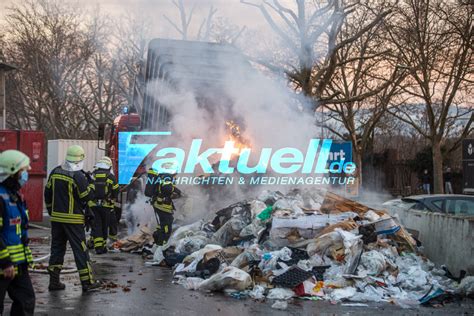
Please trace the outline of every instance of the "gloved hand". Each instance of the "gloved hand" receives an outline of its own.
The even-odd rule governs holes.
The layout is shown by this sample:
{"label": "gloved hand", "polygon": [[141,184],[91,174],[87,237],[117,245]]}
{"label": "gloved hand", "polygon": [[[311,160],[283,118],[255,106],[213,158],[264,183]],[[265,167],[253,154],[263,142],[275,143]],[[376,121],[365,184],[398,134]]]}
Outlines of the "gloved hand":
{"label": "gloved hand", "polygon": [[9,266],[3,270],[3,273],[5,278],[10,280],[14,279],[16,274],[15,269],[13,265],[11,265]]}

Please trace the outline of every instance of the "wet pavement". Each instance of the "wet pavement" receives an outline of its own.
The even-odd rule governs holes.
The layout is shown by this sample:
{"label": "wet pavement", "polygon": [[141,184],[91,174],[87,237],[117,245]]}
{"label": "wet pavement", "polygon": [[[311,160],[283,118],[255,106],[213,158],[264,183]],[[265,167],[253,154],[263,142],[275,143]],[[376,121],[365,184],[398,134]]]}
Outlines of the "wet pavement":
{"label": "wet pavement", "polygon": [[[271,308],[272,301],[258,302],[248,299],[239,300],[219,293],[207,293],[186,290],[182,285],[172,284],[172,270],[160,267],[146,267],[140,255],[124,253],[110,253],[99,256],[91,254],[97,278],[107,282],[113,287],[96,292],[83,294],[80,285],[77,273],[63,274],[61,279],[67,286],[65,291],[53,292],[49,293],[47,289],[49,278],[47,274],[36,272],[31,273],[37,298],[36,309],[36,315],[198,315],[236,315],[259,314],[288,315],[339,315],[394,314],[398,315],[415,314],[445,315],[450,314],[474,314],[474,302],[470,300],[450,304],[440,308],[430,308],[404,309],[392,304],[375,304],[371,303],[369,307],[344,306],[323,301],[304,301],[296,299],[289,303],[287,311],[279,311]],[[29,232],[32,239],[31,246],[35,259],[49,254],[49,230],[33,229]],[[75,268],[72,253],[68,250],[65,263],[65,268]],[[11,300],[7,299],[5,303],[5,310],[9,311]]]}

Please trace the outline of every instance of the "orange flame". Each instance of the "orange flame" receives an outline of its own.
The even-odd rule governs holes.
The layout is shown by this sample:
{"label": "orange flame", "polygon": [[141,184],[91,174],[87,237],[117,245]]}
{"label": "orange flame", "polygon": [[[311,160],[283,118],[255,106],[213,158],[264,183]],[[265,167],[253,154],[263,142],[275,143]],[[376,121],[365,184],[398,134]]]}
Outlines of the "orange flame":
{"label": "orange flame", "polygon": [[246,148],[250,148],[251,146],[250,141],[242,136],[240,127],[236,122],[232,120],[229,120],[225,122],[227,131],[228,131],[228,137],[227,141],[233,141],[234,143],[234,148],[238,149],[239,155],[241,151],[241,150]]}

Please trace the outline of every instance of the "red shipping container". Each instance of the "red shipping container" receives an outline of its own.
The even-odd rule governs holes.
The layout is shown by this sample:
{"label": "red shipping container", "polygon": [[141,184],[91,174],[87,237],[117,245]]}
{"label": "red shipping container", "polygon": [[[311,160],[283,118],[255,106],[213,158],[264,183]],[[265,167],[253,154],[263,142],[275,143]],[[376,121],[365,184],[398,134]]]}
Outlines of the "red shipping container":
{"label": "red shipping container", "polygon": [[18,147],[19,138],[19,134],[17,131],[7,130],[0,130],[0,152],[9,149],[17,149]]}
{"label": "red shipping container", "polygon": [[31,170],[29,171],[30,175],[40,175],[45,176],[46,170],[46,165],[45,161],[46,157],[45,148],[45,136],[43,132],[31,131],[20,131],[19,138],[19,150],[29,156],[30,160]]}
{"label": "red shipping container", "polygon": [[25,198],[29,211],[30,221],[42,221],[43,217],[43,183],[46,175],[45,152],[45,136],[43,132],[35,131],[24,131],[0,130],[0,152],[9,149],[16,149],[23,152],[30,157],[31,165],[31,169],[29,172],[29,180],[25,186],[21,191]]}
{"label": "red shipping container", "polygon": [[36,175],[30,175],[27,183],[21,190],[22,194],[24,195],[29,212],[29,217],[31,221],[41,222],[43,219],[43,188],[44,176]]}

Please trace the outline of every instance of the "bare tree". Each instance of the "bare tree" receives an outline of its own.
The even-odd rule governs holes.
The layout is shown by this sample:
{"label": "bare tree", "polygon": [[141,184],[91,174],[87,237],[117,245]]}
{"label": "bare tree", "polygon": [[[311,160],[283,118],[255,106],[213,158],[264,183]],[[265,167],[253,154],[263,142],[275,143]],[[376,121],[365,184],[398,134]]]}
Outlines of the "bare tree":
{"label": "bare tree", "polygon": [[[332,77],[326,88],[326,94],[331,97],[326,100],[321,100],[328,118],[324,126],[334,134],[343,139],[350,140],[353,145],[353,158],[358,168],[359,181],[362,185],[362,164],[364,156],[373,152],[373,144],[376,128],[394,95],[400,93],[400,84],[406,75],[406,71],[397,65],[397,57],[392,55],[392,50],[385,45],[383,31],[379,25],[364,33],[360,37],[340,48],[336,54],[336,68]],[[365,21],[375,18],[372,10],[365,8],[361,8],[343,25],[339,34],[341,42],[347,33],[360,31],[364,27]]]}
{"label": "bare tree", "polygon": [[[187,11],[183,0],[171,0],[171,3],[175,6],[178,11],[179,15],[179,22],[181,23],[176,23],[170,18],[166,15],[162,15],[169,23],[181,36],[181,40],[187,40],[191,39],[190,32],[190,28],[194,13],[196,8],[196,4],[194,4],[189,12]],[[209,38],[212,22],[214,16],[217,11],[213,6],[211,6],[208,13],[207,17],[202,21],[195,37],[198,40],[207,41]]]}
{"label": "bare tree", "polygon": [[[456,137],[460,140],[473,131],[474,111],[472,95],[474,82],[473,53],[474,32],[473,27],[473,7],[461,5],[455,2],[447,2],[439,0],[406,0],[397,7],[395,18],[387,22],[388,30],[391,38],[391,42],[396,48],[403,64],[407,65],[408,75],[403,97],[398,103],[404,105],[389,110],[395,117],[410,125],[429,142],[432,148],[434,184],[434,193],[443,193],[443,161],[442,148],[445,144],[446,137]],[[423,110],[422,115],[416,115],[412,108],[420,106]],[[454,127],[459,126],[460,118],[465,118],[461,130]],[[448,151],[459,145],[457,141]],[[457,130],[457,135],[452,134]]]}
{"label": "bare tree", "polygon": [[180,18],[179,19],[180,21],[179,26],[171,19],[166,15],[162,15],[180,35],[182,40],[188,40],[188,31],[190,24],[192,20],[196,5],[193,6],[188,14],[183,0],[171,0],[171,2],[178,10]]}
{"label": "bare tree", "polygon": [[333,96],[326,95],[328,85],[341,62],[338,56],[339,51],[349,44],[354,42],[366,33],[376,27],[392,10],[388,0],[378,7],[381,11],[373,15],[359,29],[342,32],[344,23],[357,9],[360,5],[359,1],[341,1],[337,0],[319,1],[294,0],[294,9],[290,6],[285,6],[278,0],[264,0],[259,4],[245,0],[240,1],[245,4],[257,7],[261,12],[268,24],[291,54],[292,58],[288,58],[279,65],[265,60],[256,60],[273,71],[285,73],[293,85],[305,95],[313,99],[313,109],[316,109],[322,102],[328,102]]}
{"label": "bare tree", "polygon": [[164,17],[169,23],[180,35],[182,40],[191,40],[215,42],[230,44],[235,44],[236,41],[242,34],[245,31],[246,27],[238,27],[230,23],[229,21],[219,17],[216,18],[217,9],[212,6],[210,6],[206,17],[202,19],[202,21],[197,29],[196,35],[191,35],[192,30],[192,22],[195,14],[196,4],[194,4],[188,12],[184,0],[171,0],[171,2],[176,8],[179,14],[179,24],[165,14]]}
{"label": "bare tree", "polygon": [[45,130],[48,138],[95,138],[98,122],[103,119],[111,119],[118,111],[121,104],[127,102],[128,82],[126,66],[111,51],[115,47],[109,39],[110,29],[110,21],[99,16],[86,17],[84,11],[63,4],[57,1],[28,1],[21,5],[10,8],[6,17],[7,21],[5,55],[19,66],[19,70],[12,75],[10,85],[8,120],[10,127]]}

